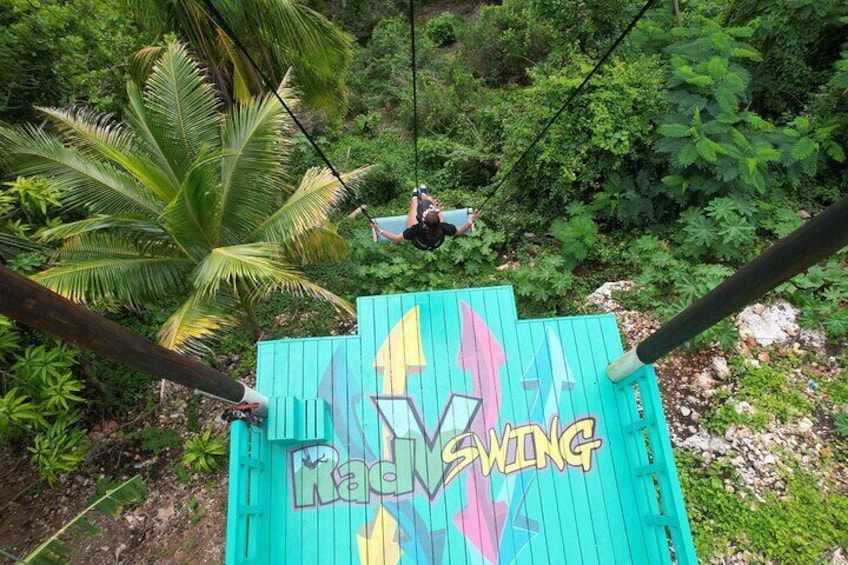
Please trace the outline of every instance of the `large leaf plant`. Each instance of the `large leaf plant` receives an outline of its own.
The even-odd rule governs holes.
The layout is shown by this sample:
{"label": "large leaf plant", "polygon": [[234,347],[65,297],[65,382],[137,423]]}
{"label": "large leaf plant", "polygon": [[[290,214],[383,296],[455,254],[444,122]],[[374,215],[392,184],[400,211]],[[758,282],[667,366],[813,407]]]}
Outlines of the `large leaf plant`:
{"label": "large leaf plant", "polygon": [[[327,168],[310,168],[297,183],[286,173],[291,121],[271,95],[252,98],[223,112],[221,101],[183,45],[171,42],[158,59],[144,87],[128,84],[129,104],[122,122],[82,110],[39,109],[56,126],[56,134],[34,126],[0,129],[0,144],[11,166],[18,174],[49,176],[63,190],[64,202],[85,218],[45,230],[44,237],[62,240],[51,267],[33,276],[36,281],[74,301],[135,306],[156,305],[180,296],[182,303],[159,330],[158,339],[164,347],[195,354],[203,350],[202,340],[241,319],[248,323],[257,339],[261,331],[254,313],[255,302],[271,293],[282,292],[311,295],[350,312],[348,302],[310,281],[298,267],[311,262],[340,259],[348,248],[326,218],[347,192]],[[365,168],[342,175],[347,185],[355,187]],[[297,101],[284,79],[278,93],[293,104]]]}

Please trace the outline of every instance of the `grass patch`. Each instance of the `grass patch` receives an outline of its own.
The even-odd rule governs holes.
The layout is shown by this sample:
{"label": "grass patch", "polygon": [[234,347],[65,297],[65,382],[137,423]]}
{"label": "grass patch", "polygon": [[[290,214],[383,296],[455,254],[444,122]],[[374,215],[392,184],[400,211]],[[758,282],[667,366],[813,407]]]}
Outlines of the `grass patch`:
{"label": "grass patch", "polygon": [[[811,412],[813,408],[812,404],[796,385],[786,377],[792,370],[790,361],[755,367],[745,364],[740,357],[730,361],[733,366],[733,373],[737,378],[737,383],[734,391],[722,391],[718,393],[711,409],[705,414],[703,426],[722,435],[732,425],[744,425],[753,430],[762,430],[774,419],[782,423]],[[754,409],[753,413],[737,413],[736,406],[741,401],[748,402]]]}
{"label": "grass patch", "polygon": [[749,551],[770,561],[787,565],[817,563],[834,547],[848,545],[848,498],[837,492],[830,492],[820,487],[814,476],[797,469],[786,475],[787,492],[784,497],[770,492],[763,503],[743,499],[736,493],[727,492],[723,486],[726,480],[738,485],[735,470],[727,463],[717,462],[707,466],[699,457],[687,452],[677,452],[675,456],[699,559],[705,561],[726,552],[731,542],[742,551]]}

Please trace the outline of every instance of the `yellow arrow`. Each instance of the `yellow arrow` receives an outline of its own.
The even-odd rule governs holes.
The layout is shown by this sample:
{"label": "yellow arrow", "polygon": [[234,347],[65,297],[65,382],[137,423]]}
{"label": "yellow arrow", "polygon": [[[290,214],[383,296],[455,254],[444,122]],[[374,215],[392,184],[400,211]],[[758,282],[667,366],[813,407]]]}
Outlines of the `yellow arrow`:
{"label": "yellow arrow", "polygon": [[384,376],[384,383],[383,390],[384,394],[405,394],[407,389],[407,374],[420,372],[426,366],[421,343],[419,312],[419,306],[413,306],[393,328],[381,346],[373,365]]}
{"label": "yellow arrow", "polygon": [[397,523],[390,513],[381,505],[371,523],[364,526],[357,535],[360,563],[370,565],[397,565],[403,553],[399,544]]}

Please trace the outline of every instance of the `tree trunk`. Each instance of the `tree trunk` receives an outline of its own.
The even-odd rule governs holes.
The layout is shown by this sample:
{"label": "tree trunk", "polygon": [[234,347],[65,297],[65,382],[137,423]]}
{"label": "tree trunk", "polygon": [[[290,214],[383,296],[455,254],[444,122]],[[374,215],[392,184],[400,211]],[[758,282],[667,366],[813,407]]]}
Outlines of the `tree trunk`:
{"label": "tree trunk", "polygon": [[676,22],[678,27],[682,27],[682,21],[679,4],[679,0],[672,0],[673,10],[676,18]]}
{"label": "tree trunk", "polygon": [[252,305],[246,301],[242,301],[242,305],[244,309],[244,321],[251,332],[255,341],[259,341],[263,335],[262,329],[259,323]]}

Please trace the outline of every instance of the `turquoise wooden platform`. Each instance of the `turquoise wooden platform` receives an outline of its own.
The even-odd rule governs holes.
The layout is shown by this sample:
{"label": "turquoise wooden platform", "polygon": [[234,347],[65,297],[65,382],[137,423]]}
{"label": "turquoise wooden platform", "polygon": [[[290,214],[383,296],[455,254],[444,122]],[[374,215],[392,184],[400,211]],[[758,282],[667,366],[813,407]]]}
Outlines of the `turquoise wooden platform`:
{"label": "turquoise wooden platform", "polygon": [[697,563],[653,371],[649,366],[623,383],[613,385],[604,374],[605,365],[623,352],[613,315],[584,316],[539,320],[517,320],[511,286],[360,298],[357,303],[359,335],[264,342],[259,344],[257,389],[271,399],[269,418],[260,429],[237,422],[232,428],[226,560],[227,564],[561,563],[634,564]]}

